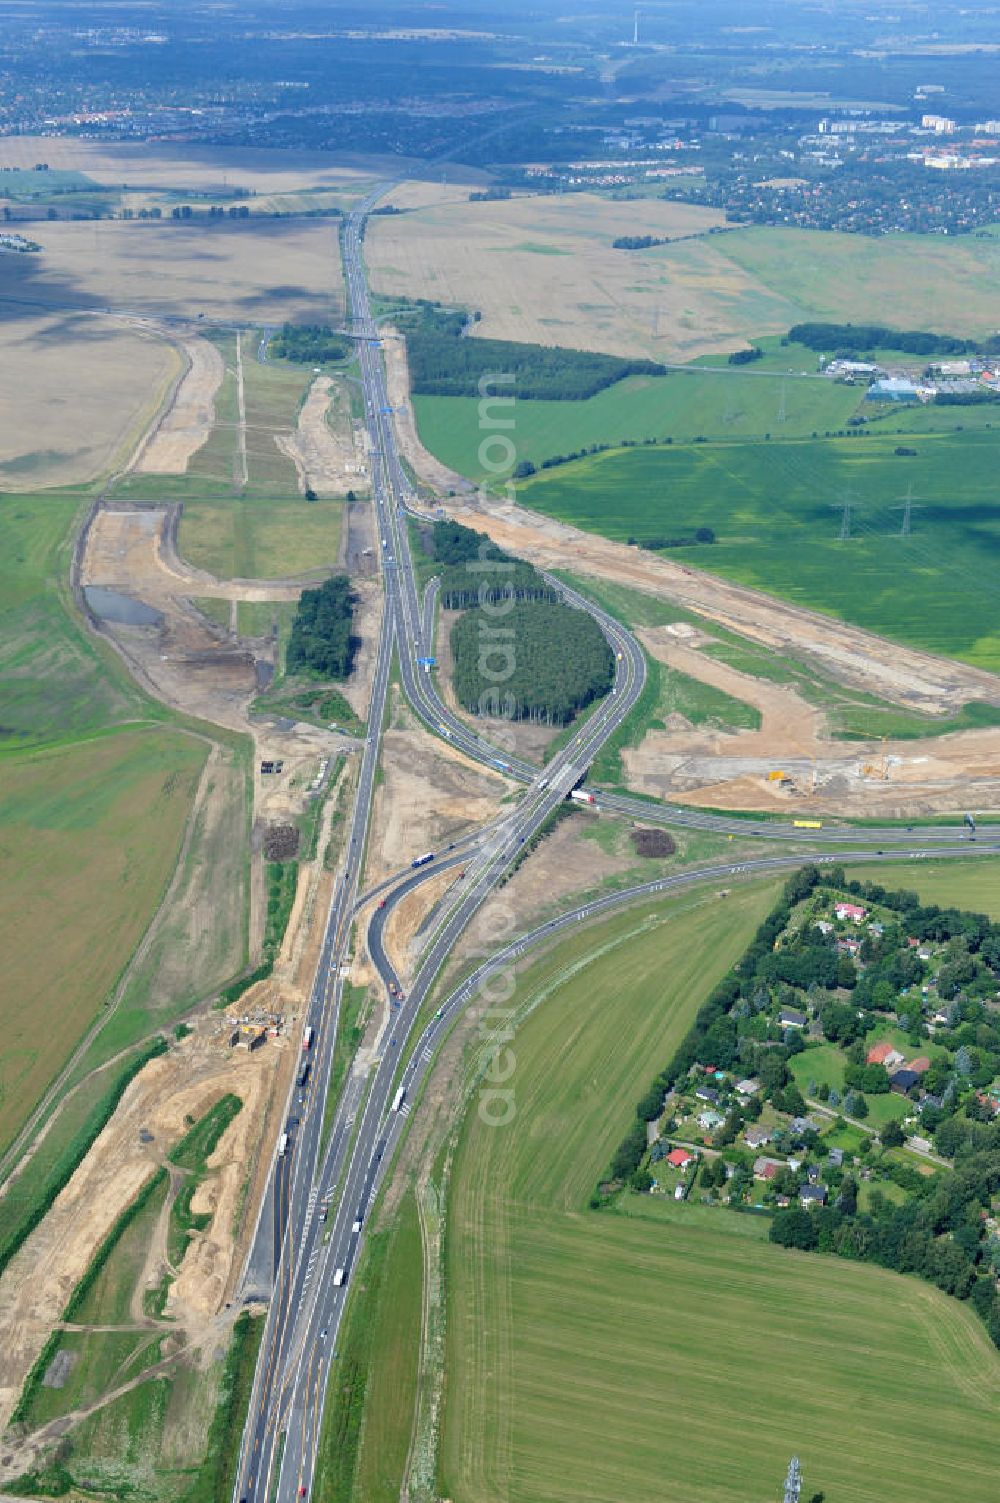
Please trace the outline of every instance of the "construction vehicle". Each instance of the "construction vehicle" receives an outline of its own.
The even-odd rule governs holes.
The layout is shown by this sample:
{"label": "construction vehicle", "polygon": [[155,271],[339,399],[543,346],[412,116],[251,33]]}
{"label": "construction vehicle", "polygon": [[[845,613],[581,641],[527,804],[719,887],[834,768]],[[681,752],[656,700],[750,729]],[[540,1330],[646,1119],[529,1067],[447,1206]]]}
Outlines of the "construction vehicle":
{"label": "construction vehicle", "polygon": [[819,829],[823,827],[823,822],[820,820],[796,819],[793,822],[793,828]]}

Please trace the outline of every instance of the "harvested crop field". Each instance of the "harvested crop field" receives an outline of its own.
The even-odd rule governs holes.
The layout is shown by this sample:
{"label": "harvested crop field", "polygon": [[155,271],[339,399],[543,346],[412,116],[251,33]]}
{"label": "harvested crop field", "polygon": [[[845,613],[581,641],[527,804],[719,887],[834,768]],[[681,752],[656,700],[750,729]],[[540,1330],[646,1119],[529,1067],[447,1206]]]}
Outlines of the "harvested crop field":
{"label": "harvested crop field", "polygon": [[37,254],[8,257],[0,316],[26,308],[88,311],[107,308],[140,316],[227,319],[280,323],[289,318],[327,322],[340,318],[343,306],[336,223],[269,220],[47,222],[32,230],[43,250]]}
{"label": "harvested crop field", "polygon": [[47,162],[51,170],[78,172],[106,186],[131,189],[196,189],[221,193],[238,185],[254,189],[260,194],[293,192],[305,188],[324,186],[362,192],[368,185],[400,170],[400,159],[357,153],[340,153],[316,150],[271,150],[264,148],[223,147],[179,142],[103,142],[69,138],[16,136],[0,139],[0,165],[30,170],[39,161]]}
{"label": "harvested crop field", "polygon": [[[180,366],[176,352],[150,327],[105,316],[55,313],[44,315],[21,308],[13,312],[0,293],[0,488],[9,492],[89,481],[125,459],[151,420]],[[20,262],[33,258],[24,256],[9,258]]]}
{"label": "harvested crop field", "polygon": [[[380,294],[425,297],[483,312],[474,332],[479,336],[596,350],[626,356],[678,360],[745,343],[750,334],[785,331],[795,320],[797,308],[723,255],[719,241],[701,238],[704,232],[723,223],[718,211],[649,199],[622,204],[584,193],[563,197],[523,198],[487,203],[447,202],[372,221],[365,247],[374,289]],[[648,252],[627,252],[611,247],[614,237],[623,235],[700,236]]]}
{"label": "harvested crop field", "polygon": [[173,870],[207,748],[194,738],[165,730],[125,732],[72,747],[42,752],[6,763],[0,800],[0,953],[4,955],[3,1056],[0,1066],[0,1144],[8,1143],[99,1011],[156,910]]}

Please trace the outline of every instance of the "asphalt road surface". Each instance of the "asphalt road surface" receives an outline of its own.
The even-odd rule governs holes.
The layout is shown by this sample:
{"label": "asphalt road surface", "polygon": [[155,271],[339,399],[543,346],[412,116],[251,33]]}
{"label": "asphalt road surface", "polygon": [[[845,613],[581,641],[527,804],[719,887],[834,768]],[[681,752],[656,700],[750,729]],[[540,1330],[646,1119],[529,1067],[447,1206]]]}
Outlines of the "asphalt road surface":
{"label": "asphalt road surface", "polygon": [[[797,843],[835,843],[836,850],[815,858],[804,852],[690,870],[594,900],[521,936],[466,977],[415,1039],[411,1037],[426,998],[455,943],[525,843],[573,789],[584,784],[594,756],[637,702],[645,681],[645,657],[632,635],[613,618],[555,580],[567,603],[594,615],[615,653],[615,689],[543,771],[490,745],[440,701],[433,678],[417,661],[432,648],[433,593],[421,602],[412,565],[406,516],[414,498],[396,448],[379,334],[370,309],[362,256],[364,220],[387,188],[381,188],[349,215],[342,232],[343,261],[364,393],[385,600],[366,739],[345,857],[332,900],[305,1023],[312,1028],[309,1083],[289,1096],[283,1152],[275,1149],[271,1180],[257,1230],[276,1271],[240,1455],[235,1499],[253,1503],[286,1503],[311,1493],[324,1403],[341,1321],[374,1197],[397,1144],[408,1109],[446,1031],[494,971],[512,964],[568,928],[625,904],[699,882],[724,883],[755,873],[794,868],[809,859],[898,859],[901,845],[915,855],[969,855],[968,830],[938,827],[919,830],[843,828],[801,829],[775,821],[742,820],[655,805],[594,789],[600,808],[632,818]],[[462,751],[526,784],[521,799],[490,825],[418,869],[361,896],[359,887],[394,648],[407,698],[427,725]],[[324,1134],[328,1089],[352,922],[359,906],[380,891],[385,899],[369,925],[369,951],[390,999],[388,1022],[367,1080],[352,1073]],[[419,969],[406,996],[384,950],[383,926],[398,900],[444,867],[463,870],[436,910]],[[984,831],[971,851],[982,855],[1000,852],[1000,836]]]}

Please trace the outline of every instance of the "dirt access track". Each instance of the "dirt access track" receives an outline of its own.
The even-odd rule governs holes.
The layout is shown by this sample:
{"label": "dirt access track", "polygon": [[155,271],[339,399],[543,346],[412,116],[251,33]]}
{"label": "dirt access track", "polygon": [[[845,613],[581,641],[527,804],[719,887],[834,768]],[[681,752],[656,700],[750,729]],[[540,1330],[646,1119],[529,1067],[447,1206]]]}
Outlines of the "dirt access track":
{"label": "dirt access track", "polygon": [[164,331],[165,337],[172,337],[179,348],[186,363],[185,369],[161,418],[148,433],[132,462],[131,468],[139,473],[180,475],[186,473],[190,461],[207,440],[215,423],[215,399],[224,376],[224,360],[217,346],[193,331],[169,335]]}
{"label": "dirt access track", "polygon": [[[981,811],[1000,807],[1000,729],[986,729],[897,742],[835,740],[828,734],[825,712],[805,701],[793,687],[754,677],[705,655],[698,647],[713,639],[684,622],[640,630],[636,633],[649,653],[669,667],[755,707],[762,717],[759,730],[731,731],[709,725],[693,726],[678,713],[668,716],[665,729],[648,730],[639,746],[622,750],[628,785],[641,792],[719,808],[780,810],[786,815],[807,801],[811,812],[843,815],[903,818],[955,810],[959,790],[963,807]],[[780,769],[786,776],[776,781],[767,774]]]}
{"label": "dirt access track", "polygon": [[336,429],[330,423],[327,416],[336,394],[346,403],[342,390],[329,376],[319,376],[313,381],[299,414],[295,434],[274,436],[276,445],[295,464],[300,494],[312,489],[319,497],[340,496],[350,489],[367,483],[367,466],[348,412],[346,422]]}
{"label": "dirt access track", "polygon": [[808,660],[827,677],[917,711],[937,715],[952,714],[973,699],[1000,705],[1000,677],[972,667],[895,644],[851,625],[690,568],[667,561],[641,549],[613,542],[480,493],[472,499],[455,498],[443,503],[450,517],[485,532],[497,543],[542,568],[563,568],[582,575],[613,581],[679,605],[767,647]]}
{"label": "dirt access track", "polygon": [[[272,1042],[253,1053],[228,1046],[228,1031],[216,1013],[201,1023],[192,1034],[141,1070],[87,1157],[0,1279],[0,1323],[5,1334],[0,1357],[0,1430],[5,1429],[24,1380],[105,1235],[187,1129],[229,1091],[244,1103],[211,1157],[196,1208],[215,1211],[212,1225],[193,1241],[180,1267],[167,1310],[185,1347],[197,1347],[209,1337],[208,1319],[219,1313],[238,1273],[237,1249],[244,1240],[233,1233],[240,1188],[259,1157],[272,1104],[278,1104],[282,1060],[294,1060],[290,1046]],[[163,1271],[161,1257],[144,1271],[145,1282],[156,1284]]]}
{"label": "dirt access track", "polygon": [[[269,637],[248,639],[234,632],[237,602],[296,601],[303,587],[302,581],[222,581],[185,563],[177,554],[174,538],[178,507],[111,502],[97,508],[87,532],[79,571],[80,599],[98,630],[114,645],[137,680],[156,697],[179,710],[254,738],[253,812],[256,825],[272,820],[282,821],[303,809],[307,790],[324,759],[359,746],[353,738],[301,721],[251,715],[254,693],[275,667],[275,644]],[[377,614],[366,608],[358,612],[357,630],[362,640],[353,676],[343,688],[362,716],[366,714],[374,656],[371,644],[377,629]],[[156,614],[135,624],[96,617],[94,587],[112,592],[127,608],[131,602]],[[255,850],[252,863],[251,946],[255,951],[263,932],[265,899],[260,851]],[[230,629],[212,620],[198,608],[197,600],[222,600],[229,605]],[[259,765],[263,760],[284,762],[281,774],[261,775]]]}

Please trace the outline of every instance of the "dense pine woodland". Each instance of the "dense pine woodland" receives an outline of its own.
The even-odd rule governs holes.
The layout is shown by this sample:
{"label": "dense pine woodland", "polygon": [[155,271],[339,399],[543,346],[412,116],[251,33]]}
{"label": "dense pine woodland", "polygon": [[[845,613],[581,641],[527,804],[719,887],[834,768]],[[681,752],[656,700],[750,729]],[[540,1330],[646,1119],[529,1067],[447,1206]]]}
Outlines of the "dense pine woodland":
{"label": "dense pine woodland", "polygon": [[330,327],[325,325],[295,325],[286,323],[270,343],[270,352],[276,357],[296,363],[319,364],[346,359],[351,351],[351,341],[334,333]]}
{"label": "dense pine woodland", "polygon": [[796,325],[789,330],[788,339],[819,352],[842,349],[853,352],[864,352],[880,348],[900,351],[920,356],[959,356],[995,353],[999,341],[993,338],[981,344],[974,340],[923,331],[902,331],[886,326],[809,322]]}
{"label": "dense pine woodland", "polygon": [[584,400],[630,375],[664,376],[664,366],[645,359],[633,360],[566,348],[555,348],[497,340],[464,337],[468,322],[465,316],[424,305],[416,316],[412,311],[396,320],[406,332],[412,390],[415,394],[480,397],[481,378],[495,378],[498,372],[515,377],[511,382],[492,380],[488,394],[499,397],[515,394],[519,399]]}
{"label": "dense pine woodland", "polygon": [[351,671],[357,641],[352,633],[353,601],[347,575],[334,575],[319,588],[302,592],[291,631],[286,660],[288,672],[307,671],[331,679],[345,679]]}
{"label": "dense pine woodland", "polygon": [[558,602],[558,595],[532,566],[505,553],[485,535],[451,521],[437,521],[431,536],[431,550],[434,558],[445,566],[441,572],[440,599],[445,609],[462,610],[486,604],[491,605],[503,600]]}
{"label": "dense pine woodland", "polygon": [[565,725],[582,708],[610,689],[614,674],[613,656],[601,631],[587,614],[563,605],[556,592],[532,566],[505,553],[484,534],[450,521],[438,521],[424,541],[425,550],[442,564],[440,596],[443,607],[464,611],[451,632],[455,691],[462,705],[472,712]]}
{"label": "dense pine woodland", "polygon": [[455,691],[462,706],[475,713],[500,713],[511,719],[525,719],[561,726],[612,686],[614,670],[613,655],[599,627],[587,613],[547,601],[518,601],[501,616],[477,608],[463,613],[451,632]]}

